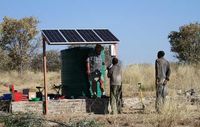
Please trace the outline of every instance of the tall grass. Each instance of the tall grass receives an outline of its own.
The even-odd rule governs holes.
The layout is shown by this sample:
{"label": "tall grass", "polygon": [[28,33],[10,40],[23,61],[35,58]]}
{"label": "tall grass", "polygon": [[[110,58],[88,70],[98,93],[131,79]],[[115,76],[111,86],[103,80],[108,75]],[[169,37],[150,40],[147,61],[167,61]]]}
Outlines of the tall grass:
{"label": "tall grass", "polygon": [[[125,96],[128,96],[133,95],[134,92],[138,90],[137,84],[140,82],[143,86],[143,90],[146,91],[150,91],[154,90],[155,86],[155,72],[154,65],[146,64],[134,64],[132,65],[131,65],[124,67],[123,72],[123,88],[126,92],[125,91]],[[170,80],[168,83],[168,87],[172,90],[180,90],[185,91],[193,88],[194,89],[198,92],[200,92],[200,66],[185,65],[171,64],[171,73]]]}
{"label": "tall grass", "polygon": [[169,99],[168,100],[165,105],[162,111],[162,113],[158,114],[159,113],[153,114],[155,113],[150,114],[144,118],[144,123],[152,125],[158,127],[172,127],[180,125],[186,126],[190,125],[194,126],[197,125],[199,126],[200,121],[194,121],[194,119],[199,117],[199,109],[197,109],[197,106],[192,106],[188,104],[190,103],[184,102],[184,103],[182,102],[181,104],[180,100],[174,99]]}
{"label": "tall grass", "polygon": [[[155,82],[155,74],[154,65],[148,64],[133,64],[123,68],[123,95],[126,96],[133,96],[138,91],[138,87],[137,85],[139,82],[142,83],[142,87],[145,92],[146,90],[146,93],[154,91],[155,85],[154,80]],[[175,91],[180,89],[180,90],[184,91],[192,88],[198,91],[200,90],[200,66],[184,65],[171,64],[171,73],[170,80],[168,84],[168,88]],[[0,93],[8,91],[8,88],[4,87],[3,85],[7,83],[8,84],[14,84],[16,89],[21,89],[26,88],[35,89],[36,86],[43,86],[43,73],[41,72],[32,72],[28,71],[24,72],[21,77],[17,72],[13,71],[10,71],[12,72],[1,72],[0,75]],[[61,81],[61,76],[60,72],[48,72],[47,74],[48,90],[51,90],[51,85],[60,83]],[[109,82],[108,80],[106,83],[107,87]],[[108,89],[110,88],[105,87]]]}
{"label": "tall grass", "polygon": [[[43,77],[43,73],[41,72],[33,72],[27,71],[22,73],[22,75],[15,71],[10,71],[12,72],[1,72],[0,75],[0,94],[7,92],[9,92],[9,88],[8,87],[4,87],[13,84],[16,90],[21,90],[27,88],[31,89],[33,91],[35,90],[36,92],[36,86],[40,86],[43,87],[44,78]],[[52,90],[51,88],[53,84],[57,84],[61,82],[61,77],[59,72],[48,72],[47,74],[48,90]]]}
{"label": "tall grass", "polygon": [[137,93],[138,87],[138,83],[141,83],[142,85],[143,90],[147,91],[151,91],[153,90],[155,85],[154,84],[154,69],[153,65],[143,64],[133,64],[135,65],[131,65],[124,67],[123,72],[123,90],[127,92],[123,92],[124,94],[124,96],[131,96],[135,94],[133,93]]}

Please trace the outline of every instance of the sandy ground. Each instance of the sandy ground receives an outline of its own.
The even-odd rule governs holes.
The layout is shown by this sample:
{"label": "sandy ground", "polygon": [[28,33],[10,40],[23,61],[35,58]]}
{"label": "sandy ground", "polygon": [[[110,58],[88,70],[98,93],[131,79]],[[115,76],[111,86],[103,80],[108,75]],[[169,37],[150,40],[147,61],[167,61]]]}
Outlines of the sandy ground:
{"label": "sandy ground", "polygon": [[153,98],[151,102],[152,103],[147,103],[145,109],[146,110],[139,110],[139,108],[135,108],[131,107],[127,108],[123,108],[123,110],[122,114],[115,115],[105,114],[107,115],[88,114],[90,113],[84,114],[67,114],[63,116],[46,116],[47,119],[55,121],[59,121],[59,122],[68,124],[71,123],[76,123],[82,121],[95,121],[101,125],[101,126],[110,127],[200,127],[200,107],[199,103],[191,103],[190,100],[185,100],[185,98],[179,97],[178,99],[178,96],[176,100],[172,99],[169,98],[167,103],[166,104],[165,109],[163,109],[163,112],[159,114],[155,111]]}
{"label": "sandy ground", "polygon": [[[183,94],[179,95],[177,94],[172,96],[168,96],[167,101],[163,110],[162,113],[158,114],[155,110],[155,99],[153,96],[150,98],[145,98],[144,101],[145,105],[146,105],[144,110],[140,110],[142,106],[143,105],[137,104],[138,107],[134,106],[127,106],[123,107],[123,109],[122,114],[114,115],[108,114],[102,115],[90,113],[78,114],[70,114],[51,116],[53,115],[41,116],[46,119],[55,122],[47,122],[46,126],[48,127],[52,126],[53,127],[60,127],[61,125],[57,123],[62,123],[62,125],[68,125],[74,123],[84,122],[86,123],[89,121],[94,121],[97,125],[107,127],[200,127],[200,102],[199,98],[193,98],[192,96],[188,96]],[[149,95],[153,95],[148,93],[144,93],[145,96]],[[0,127],[4,125],[0,124]]]}

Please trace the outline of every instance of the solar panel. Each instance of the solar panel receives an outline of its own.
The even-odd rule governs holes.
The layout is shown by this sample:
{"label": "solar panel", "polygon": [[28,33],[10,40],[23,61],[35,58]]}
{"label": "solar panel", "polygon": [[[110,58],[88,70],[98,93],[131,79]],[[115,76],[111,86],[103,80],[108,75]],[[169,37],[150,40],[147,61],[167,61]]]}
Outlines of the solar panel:
{"label": "solar panel", "polygon": [[60,30],[60,31],[67,40],[69,42],[84,42],[84,41],[78,33],[74,30]]}
{"label": "solar panel", "polygon": [[79,45],[84,44],[94,44],[98,43],[103,44],[116,44],[119,40],[107,29],[77,29],[79,30],[73,29],[63,29],[59,30],[42,30],[42,34],[46,40],[50,45],[68,45],[75,44]]}
{"label": "solar panel", "polygon": [[101,38],[104,40],[102,41],[120,41],[107,29],[94,29],[95,33]]}
{"label": "solar panel", "polygon": [[101,39],[91,30],[77,30],[82,37],[88,42],[101,42]]}
{"label": "solar panel", "polygon": [[63,37],[58,30],[42,30],[47,39],[51,42],[66,42],[66,41]]}

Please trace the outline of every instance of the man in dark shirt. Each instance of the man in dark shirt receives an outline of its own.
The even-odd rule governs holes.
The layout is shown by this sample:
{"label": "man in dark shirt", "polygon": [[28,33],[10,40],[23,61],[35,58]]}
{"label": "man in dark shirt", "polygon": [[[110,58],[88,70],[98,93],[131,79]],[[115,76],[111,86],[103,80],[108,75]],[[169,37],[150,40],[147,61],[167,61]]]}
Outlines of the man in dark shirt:
{"label": "man in dark shirt", "polygon": [[156,105],[155,105],[157,113],[158,112],[160,112],[162,107],[163,107],[163,103],[164,104],[167,93],[167,87],[166,87],[168,80],[169,82],[170,72],[171,74],[170,65],[169,63],[164,57],[165,54],[164,51],[159,51],[157,54],[157,58],[155,62],[155,74],[156,82],[155,80],[156,86]]}

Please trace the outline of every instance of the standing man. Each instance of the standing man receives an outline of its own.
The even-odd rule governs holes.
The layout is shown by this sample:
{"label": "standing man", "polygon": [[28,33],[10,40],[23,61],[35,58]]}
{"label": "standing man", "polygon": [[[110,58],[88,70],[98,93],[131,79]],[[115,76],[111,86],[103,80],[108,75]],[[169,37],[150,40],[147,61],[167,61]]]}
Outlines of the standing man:
{"label": "standing man", "polygon": [[165,100],[167,93],[167,87],[166,87],[168,80],[169,82],[170,72],[171,74],[170,65],[169,63],[164,57],[165,54],[164,51],[159,51],[157,54],[157,58],[155,62],[155,74],[156,82],[155,80],[156,86],[156,102],[155,107],[157,112],[161,112],[161,108],[162,108],[165,102]]}
{"label": "standing man", "polygon": [[110,100],[111,104],[112,114],[116,114],[121,113],[121,108],[122,104],[121,100],[121,96],[122,88],[121,90],[122,80],[122,72],[121,65],[119,63],[117,58],[113,58],[112,61],[112,66],[107,68],[108,69],[108,73],[107,75],[110,79]]}
{"label": "standing man", "polygon": [[97,96],[97,85],[98,81],[100,83],[100,87],[102,94],[102,96],[105,96],[104,85],[103,80],[103,76],[101,72],[102,67],[104,64],[104,63],[101,57],[101,52],[103,48],[100,44],[96,44],[94,51],[92,51],[89,55],[87,59],[87,72],[89,79],[92,83],[92,86],[93,98],[96,98]]}

